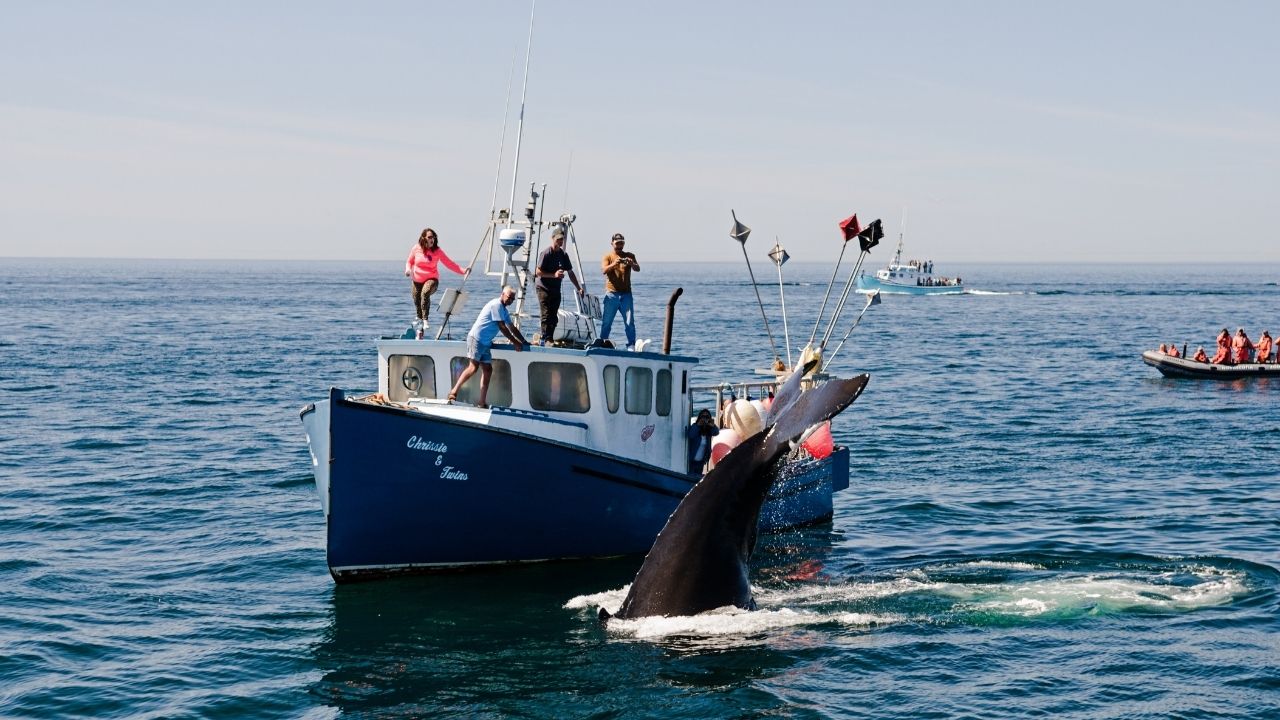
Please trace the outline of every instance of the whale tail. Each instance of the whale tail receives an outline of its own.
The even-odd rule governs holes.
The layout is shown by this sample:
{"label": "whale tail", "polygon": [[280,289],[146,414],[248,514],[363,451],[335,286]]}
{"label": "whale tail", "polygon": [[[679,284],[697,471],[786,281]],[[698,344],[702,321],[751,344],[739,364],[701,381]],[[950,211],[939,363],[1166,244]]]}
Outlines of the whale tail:
{"label": "whale tail", "polygon": [[728,605],[754,610],[747,565],[753,549],[759,512],[776,477],[775,463],[809,428],[838,414],[861,394],[870,378],[864,374],[847,380],[836,379],[802,393],[798,386],[804,371],[797,371],[777,394],[771,424],[736,447],[684,497],[656,539],[616,616],[622,618],[689,615]]}

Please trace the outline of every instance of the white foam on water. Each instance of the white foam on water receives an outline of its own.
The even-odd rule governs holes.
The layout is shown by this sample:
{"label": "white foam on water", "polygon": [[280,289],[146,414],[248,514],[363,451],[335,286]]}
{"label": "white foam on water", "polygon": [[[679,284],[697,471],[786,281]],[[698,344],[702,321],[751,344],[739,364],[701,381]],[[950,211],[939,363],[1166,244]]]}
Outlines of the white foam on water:
{"label": "white foam on water", "polygon": [[[682,642],[719,638],[728,643],[754,642],[783,630],[831,624],[866,629],[904,622],[936,620],[937,607],[922,615],[916,602],[904,596],[929,596],[951,600],[948,616],[959,614],[1001,615],[1012,618],[1109,613],[1130,611],[1181,612],[1227,604],[1249,592],[1246,573],[1204,565],[1193,565],[1155,571],[1064,572],[1048,577],[998,583],[968,583],[931,580],[926,569],[914,568],[890,579],[840,583],[805,583],[769,588],[752,587],[759,610],[749,611],[727,607],[687,617],[610,618],[607,632],[616,637],[642,639],[680,638]],[[563,605],[568,610],[591,610],[599,607],[616,614],[631,587],[574,597]],[[937,565],[933,569],[982,568],[1043,573],[1047,569],[1034,563],[978,560]],[[873,603],[873,609],[863,612],[850,611],[849,603]]]}
{"label": "white foam on water", "polygon": [[824,584],[808,583],[782,588],[765,589],[753,588],[758,604],[795,606],[820,604],[830,602],[844,602],[873,600],[907,594],[930,591],[942,587],[940,583],[935,583],[922,576],[904,576],[888,580],[838,584]]}
{"label": "white foam on water", "polygon": [[[922,575],[908,577],[900,577],[887,580],[844,584],[803,583],[780,588],[764,588],[753,586],[752,591],[758,606],[771,608],[821,605],[825,603],[871,600],[944,588],[945,584],[931,582]],[[573,597],[564,604],[564,609],[577,610],[603,608],[613,615],[617,612],[630,589],[628,584],[622,588]]]}
{"label": "white foam on water", "polygon": [[605,591],[598,593],[576,596],[565,603],[564,609],[579,610],[591,608],[603,608],[612,614],[617,612],[630,589],[630,584],[618,589]]}
{"label": "white foam on water", "polygon": [[[1000,585],[962,584],[944,584],[939,591],[958,600],[957,610],[995,613],[1026,617],[1055,613],[1144,611],[1181,612],[1225,604],[1249,592],[1243,573],[1206,567],[1186,568],[1178,573],[1161,573],[1147,577],[1091,574],[1071,575]],[[1175,575],[1185,578],[1189,572],[1196,580],[1190,584],[1174,582]]]}
{"label": "white foam on water", "polygon": [[965,290],[965,294],[975,295],[994,296],[1020,295],[1035,294],[1024,291],[994,291],[971,289]]}
{"label": "white foam on water", "polygon": [[1044,566],[1038,564],[1015,561],[1004,561],[976,560],[956,563],[947,563],[926,568],[926,571],[933,570],[992,569],[1002,570],[1033,571],[1046,570]]}
{"label": "white foam on water", "polygon": [[774,633],[780,630],[835,623],[856,628],[868,628],[898,622],[901,618],[892,615],[845,612],[834,613],[786,608],[747,611],[734,607],[725,607],[691,616],[677,617],[651,617],[632,619],[611,618],[608,622],[608,630],[612,635],[648,640],[672,637],[693,638],[724,638],[729,637],[746,638]]}
{"label": "white foam on water", "polygon": [[[611,635],[647,640],[671,637],[692,638],[724,638],[757,636],[779,630],[834,623],[848,627],[866,628],[900,621],[901,617],[889,614],[871,614],[851,612],[837,612],[779,607],[783,603],[793,604],[797,600],[806,602],[829,599],[828,594],[840,600],[848,595],[849,586],[832,587],[816,586],[820,593],[769,590],[753,588],[759,609],[752,612],[729,606],[691,616],[675,617],[651,617],[632,619],[609,618],[607,626]],[[630,589],[629,585],[618,589],[573,597],[563,607],[570,610],[594,610],[602,608],[613,614],[617,612]],[[879,596],[884,591],[870,591],[872,595]]]}

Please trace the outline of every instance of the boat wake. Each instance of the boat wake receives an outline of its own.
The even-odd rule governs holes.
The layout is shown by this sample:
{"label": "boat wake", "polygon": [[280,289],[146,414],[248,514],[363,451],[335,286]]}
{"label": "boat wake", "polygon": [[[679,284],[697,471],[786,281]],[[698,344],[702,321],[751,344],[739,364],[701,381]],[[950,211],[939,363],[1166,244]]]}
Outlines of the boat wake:
{"label": "boat wake", "polygon": [[1038,293],[1032,291],[995,291],[976,289],[966,289],[963,294],[983,296],[1001,296],[1024,295],[1034,295]]}
{"label": "boat wake", "polygon": [[[1233,603],[1274,586],[1277,573],[1269,568],[1251,571],[1244,562],[1226,559],[1129,560],[1107,563],[986,559],[938,563],[901,570],[887,577],[864,579],[837,579],[818,573],[804,573],[806,580],[753,588],[759,609],[751,612],[729,607],[691,617],[653,617],[630,620],[609,619],[607,632],[616,639],[663,640],[676,639],[686,644],[721,646],[762,643],[778,632],[833,626],[862,632],[899,624],[984,627],[1048,621],[1076,621],[1098,616],[1179,614]],[[600,607],[614,613],[627,593],[626,588],[572,598],[564,608],[594,615]]]}

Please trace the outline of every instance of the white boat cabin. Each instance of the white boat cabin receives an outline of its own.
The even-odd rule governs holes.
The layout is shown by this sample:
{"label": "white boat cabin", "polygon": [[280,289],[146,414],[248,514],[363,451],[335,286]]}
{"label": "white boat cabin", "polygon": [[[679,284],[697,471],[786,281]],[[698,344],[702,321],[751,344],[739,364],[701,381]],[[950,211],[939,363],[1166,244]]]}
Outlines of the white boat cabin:
{"label": "white boat cabin", "polygon": [[383,339],[379,341],[379,391],[389,401],[426,414],[520,433],[621,457],[684,474],[688,469],[686,433],[691,413],[690,372],[699,361],[692,357],[601,348],[579,349],[535,346],[521,353],[504,344],[493,345],[493,370],[487,397],[489,408],[477,408],[481,372],[476,372],[462,388],[453,404],[444,400],[454,382],[468,364],[465,341]]}
{"label": "white boat cabin", "polygon": [[911,261],[904,263],[897,257],[885,268],[876,271],[876,278],[883,283],[897,285],[930,287],[947,286],[957,286],[961,284],[960,278],[938,277],[933,274],[933,261]]}

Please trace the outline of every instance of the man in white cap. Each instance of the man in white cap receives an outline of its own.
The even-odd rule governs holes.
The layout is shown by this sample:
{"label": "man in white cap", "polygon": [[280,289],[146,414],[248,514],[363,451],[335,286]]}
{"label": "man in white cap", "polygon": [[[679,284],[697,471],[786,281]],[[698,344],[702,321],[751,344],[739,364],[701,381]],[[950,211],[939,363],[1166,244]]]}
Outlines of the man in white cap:
{"label": "man in white cap", "polygon": [[612,250],[602,258],[602,270],[606,280],[606,292],[603,302],[603,313],[600,340],[608,340],[614,316],[618,312],[622,313],[628,350],[634,349],[636,341],[636,333],[634,321],[634,309],[630,276],[632,271],[639,272],[641,269],[634,254],[624,250],[625,238],[621,233],[615,233],[611,238]]}
{"label": "man in white cap", "polygon": [[467,336],[467,355],[470,363],[460,374],[447,396],[447,402],[454,402],[462,387],[478,369],[482,372],[477,407],[488,408],[487,395],[492,372],[492,342],[500,332],[508,338],[517,352],[523,351],[528,343],[512,321],[507,308],[516,298],[516,292],[511,286],[505,286],[498,297],[492,300],[483,307]]}
{"label": "man in white cap", "polygon": [[567,274],[580,295],[584,292],[583,287],[574,273],[572,264],[565,248],[565,232],[562,226],[557,225],[552,233],[550,245],[540,254],[536,268],[537,279],[535,288],[541,309],[541,332],[539,344],[544,345],[553,340],[558,321],[558,313],[562,299],[561,290],[562,280]]}

